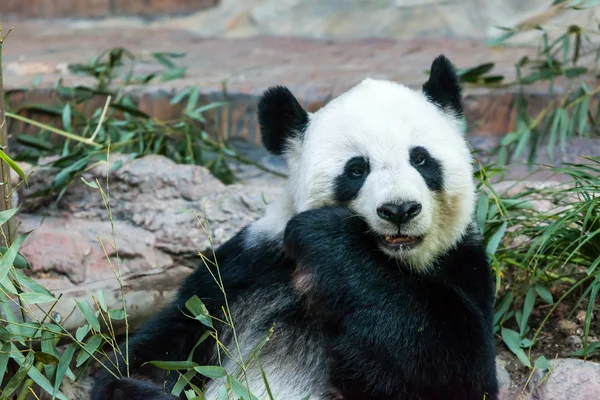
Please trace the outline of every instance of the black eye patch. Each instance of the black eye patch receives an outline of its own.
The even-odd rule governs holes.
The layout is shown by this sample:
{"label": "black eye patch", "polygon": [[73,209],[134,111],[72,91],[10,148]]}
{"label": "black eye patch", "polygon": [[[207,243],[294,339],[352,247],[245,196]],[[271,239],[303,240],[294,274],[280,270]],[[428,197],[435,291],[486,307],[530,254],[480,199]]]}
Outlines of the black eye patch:
{"label": "black eye patch", "polygon": [[431,156],[427,150],[424,147],[418,146],[411,149],[409,153],[410,161],[411,165],[418,171],[425,181],[429,189],[433,191],[442,191],[444,186],[443,177],[443,169],[440,161]]}
{"label": "black eye patch", "polygon": [[362,157],[358,156],[352,158],[346,162],[343,172],[335,179],[334,190],[334,196],[338,202],[342,203],[350,201],[356,198],[370,171],[368,160]]}

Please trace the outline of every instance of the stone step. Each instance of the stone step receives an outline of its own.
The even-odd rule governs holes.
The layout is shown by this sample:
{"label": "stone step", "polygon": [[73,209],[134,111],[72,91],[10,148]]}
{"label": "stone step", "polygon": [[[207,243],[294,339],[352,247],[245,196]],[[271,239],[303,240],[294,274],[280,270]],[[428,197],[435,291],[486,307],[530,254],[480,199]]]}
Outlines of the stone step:
{"label": "stone step", "polygon": [[[105,50],[120,46],[139,54],[155,52],[184,52],[186,56],[175,61],[180,65],[188,68],[184,77],[164,82],[157,80],[148,85],[131,86],[127,88],[139,102],[141,109],[159,119],[166,120],[180,115],[182,106],[172,106],[168,103],[176,93],[186,87],[197,87],[201,94],[201,103],[224,99],[224,91],[230,106],[207,113],[218,122],[218,128],[225,137],[241,136],[257,144],[258,140],[255,112],[257,98],[268,87],[276,84],[287,85],[307,108],[313,111],[366,77],[393,79],[416,88],[426,79],[426,72],[434,57],[444,52],[460,69],[491,61],[496,64],[493,73],[503,75],[510,82],[514,77],[514,62],[534,50],[526,47],[493,48],[474,42],[443,39],[416,39],[408,41],[378,39],[348,40],[317,40],[261,37],[236,39],[202,38],[187,30],[155,30],[142,26],[131,28],[49,21],[23,21],[16,24],[4,47],[4,80],[7,88],[30,87],[36,76],[42,79],[31,93],[13,93],[9,100],[13,107],[28,102],[47,104],[54,101],[52,86],[61,78],[64,85],[92,85],[94,80],[71,73],[66,66],[70,63],[85,63]],[[473,133],[485,136],[501,135],[513,128],[515,113],[515,90],[471,88],[467,85],[465,92],[466,113]],[[542,108],[548,101],[545,89],[528,88],[530,105],[534,111]],[[136,73],[164,72],[164,67],[153,61],[145,61],[136,66]],[[97,105],[103,104],[103,100],[98,98]],[[27,130],[21,126],[17,130]]]}

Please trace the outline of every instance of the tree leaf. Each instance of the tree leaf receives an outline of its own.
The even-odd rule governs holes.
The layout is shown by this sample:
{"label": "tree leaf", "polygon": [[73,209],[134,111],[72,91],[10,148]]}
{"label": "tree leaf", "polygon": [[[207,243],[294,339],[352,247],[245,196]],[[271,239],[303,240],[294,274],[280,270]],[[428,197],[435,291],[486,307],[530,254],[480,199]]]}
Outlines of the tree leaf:
{"label": "tree leaf", "polygon": [[527,367],[531,368],[531,364],[527,356],[523,350],[520,345],[521,340],[519,335],[516,331],[506,328],[502,328],[501,333],[503,340],[511,352],[513,352],[522,363]]}

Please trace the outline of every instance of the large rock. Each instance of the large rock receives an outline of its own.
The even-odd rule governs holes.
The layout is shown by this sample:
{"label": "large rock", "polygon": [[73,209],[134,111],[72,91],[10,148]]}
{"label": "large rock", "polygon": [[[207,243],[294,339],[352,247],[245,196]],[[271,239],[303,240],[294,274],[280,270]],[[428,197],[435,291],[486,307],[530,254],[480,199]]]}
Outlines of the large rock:
{"label": "large rock", "polygon": [[550,371],[536,371],[529,382],[527,389],[520,397],[515,397],[516,399],[537,400],[593,400],[600,399],[600,364],[576,359],[558,359],[551,363]]}
{"label": "large rock", "polygon": [[[434,0],[343,1],[333,0],[257,0],[250,2],[246,0],[222,0],[218,6],[181,18],[161,20],[153,24],[163,27],[185,27],[203,35],[212,36],[243,37],[259,35],[300,36],[314,38],[370,38],[375,37],[407,39],[426,36],[445,36],[455,38],[485,38],[494,37],[504,33],[499,27],[510,27],[529,21],[541,24],[551,21],[546,28],[553,35],[564,32],[564,24],[575,24],[591,28],[597,11],[593,8],[582,12],[564,10],[560,6],[550,7],[551,2],[547,0],[452,0],[448,1]],[[519,38],[522,43],[530,43],[534,37],[539,37],[540,33],[535,31]]]}
{"label": "large rock", "polygon": [[[27,196],[50,184],[57,172],[47,168],[40,168],[31,176],[28,189],[21,192],[23,203],[18,217],[21,232],[33,230],[21,248],[21,252],[30,262],[33,276],[56,294],[64,295],[54,310],[64,317],[71,312],[75,300],[87,299],[92,305],[91,298],[99,290],[104,290],[108,304],[120,308],[120,286],[114,274],[121,274],[129,313],[132,317],[130,324],[135,324],[145,318],[170,299],[179,283],[202,261],[197,253],[222,244],[245,226],[262,215],[267,202],[272,201],[281,190],[281,184],[273,183],[269,186],[243,185],[225,186],[201,166],[179,165],[161,156],[148,156],[133,160],[123,156],[114,156],[110,166],[123,165],[109,172],[107,189],[106,165],[97,166],[84,174],[83,178],[90,183],[98,181],[110,203],[112,222],[100,191],[87,185],[80,178],[74,181],[57,205],[52,198]],[[68,329],[74,329],[84,322],[80,313],[73,313],[66,323]]]}

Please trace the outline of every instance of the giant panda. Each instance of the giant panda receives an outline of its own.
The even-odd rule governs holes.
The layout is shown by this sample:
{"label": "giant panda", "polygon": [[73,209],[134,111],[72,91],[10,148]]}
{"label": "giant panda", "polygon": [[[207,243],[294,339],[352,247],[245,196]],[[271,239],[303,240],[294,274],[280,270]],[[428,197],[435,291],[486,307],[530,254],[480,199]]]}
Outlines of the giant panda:
{"label": "giant panda", "polygon": [[[476,194],[472,176],[472,159],[464,133],[461,87],[454,68],[447,58],[441,55],[432,62],[429,78],[418,91],[394,82],[366,79],[313,113],[307,113],[287,87],[273,87],[265,92],[257,107],[263,145],[272,153],[285,157],[290,171],[288,187],[277,201],[269,205],[264,217],[251,224],[214,251],[226,297],[206,266],[200,266],[181,286],[176,299],[129,339],[129,377],[118,379],[102,370],[93,387],[92,400],[167,400],[179,374],[165,372],[146,363],[152,360],[192,360],[201,365],[220,365],[239,378],[257,398],[281,400],[384,399],[458,400],[497,399],[493,331],[493,284],[480,233],[473,219]],[[185,302],[193,295],[200,297],[212,316],[219,339],[231,352],[218,351],[213,339],[199,341],[207,328],[186,314]],[[204,388],[208,400],[218,399],[223,380],[204,380],[198,373],[193,383]],[[115,375],[127,376],[122,356],[107,365]],[[235,329],[220,322],[228,306]],[[239,359],[254,361],[240,366]]]}

